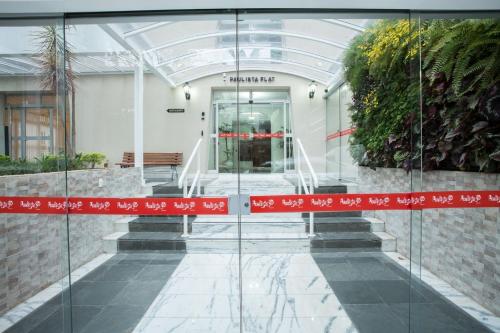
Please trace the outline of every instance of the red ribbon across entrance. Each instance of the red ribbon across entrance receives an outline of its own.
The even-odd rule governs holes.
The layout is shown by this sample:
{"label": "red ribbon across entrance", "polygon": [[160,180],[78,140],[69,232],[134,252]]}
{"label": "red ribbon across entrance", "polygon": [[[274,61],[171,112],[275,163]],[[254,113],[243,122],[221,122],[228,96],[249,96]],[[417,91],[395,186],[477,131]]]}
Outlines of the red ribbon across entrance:
{"label": "red ribbon across entrance", "polygon": [[355,132],[356,128],[350,128],[335,132],[334,132],[328,135],[327,136],[327,141],[331,140],[344,136],[349,135]]}
{"label": "red ribbon across entrance", "polygon": [[[357,194],[322,194],[300,195],[250,195],[251,213],[317,212],[336,211],[382,210],[412,210],[454,208],[500,208],[500,191],[442,191],[436,192]],[[68,198],[58,197],[42,197],[2,196],[0,200],[0,213],[21,214],[67,214],[116,215],[228,215],[228,197],[174,198],[126,198],[72,197]]]}
{"label": "red ribbon across entrance", "polygon": [[0,197],[0,213],[27,214],[70,214],[125,215],[197,215],[201,214],[220,215],[228,215],[228,197],[210,198],[207,197],[203,198],[99,198],[71,197],[67,199],[59,197]]}
{"label": "red ribbon across entrance", "polygon": [[377,210],[415,210],[439,208],[473,208],[500,207],[500,191],[443,191],[441,192],[386,193],[370,194],[322,194],[300,195],[279,195],[251,196],[251,213],[307,212],[344,211]]}
{"label": "red ribbon across entrance", "polygon": [[271,133],[250,133],[244,132],[237,134],[239,133],[235,133],[229,132],[231,133],[219,133],[219,138],[237,138],[248,139],[252,138],[255,139],[276,138],[283,138],[284,136],[285,135],[281,132]]}

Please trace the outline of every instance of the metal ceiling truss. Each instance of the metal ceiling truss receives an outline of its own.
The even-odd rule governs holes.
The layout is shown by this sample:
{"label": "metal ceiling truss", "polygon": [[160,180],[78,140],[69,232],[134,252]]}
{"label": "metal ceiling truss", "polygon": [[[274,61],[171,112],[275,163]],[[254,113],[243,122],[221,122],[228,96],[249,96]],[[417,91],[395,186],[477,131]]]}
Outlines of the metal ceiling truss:
{"label": "metal ceiling truss", "polygon": [[[329,76],[333,76],[336,74],[329,71],[321,69],[308,65],[296,62],[289,61],[285,60],[276,59],[272,59],[270,63],[264,65],[271,65],[272,62],[282,64],[294,66],[303,68],[309,70],[315,71]],[[192,70],[196,70],[203,67],[207,66],[232,63],[236,64],[236,59],[221,59],[216,61],[211,62],[207,62],[202,64],[188,67],[168,74],[169,77],[185,72]],[[269,59],[251,58],[240,58],[239,63],[240,65],[245,62],[265,62]]]}
{"label": "metal ceiling truss", "polygon": [[[333,41],[306,35],[296,33],[292,32],[283,31],[263,30],[247,30],[243,31],[239,31],[237,35],[271,35],[289,37],[302,39],[316,42],[342,49],[347,49],[347,45]],[[220,37],[229,36],[236,36],[236,33],[232,31],[226,31],[222,32],[218,32],[196,35],[181,39],[162,44],[144,51],[146,53],[150,53],[174,46],[190,42],[208,38]]]}
{"label": "metal ceiling truss", "polygon": [[[255,46],[245,46],[239,47],[240,50],[251,49],[278,50],[279,51],[286,52],[303,55],[309,57],[322,61],[338,65],[342,65],[342,62],[329,58],[310,52],[302,50],[290,48],[283,47],[263,46]],[[189,53],[173,58],[165,60],[155,65],[155,66],[159,67],[179,61],[193,57],[214,53],[230,51],[236,52],[236,47],[227,47],[229,48],[207,49],[203,50]]]}

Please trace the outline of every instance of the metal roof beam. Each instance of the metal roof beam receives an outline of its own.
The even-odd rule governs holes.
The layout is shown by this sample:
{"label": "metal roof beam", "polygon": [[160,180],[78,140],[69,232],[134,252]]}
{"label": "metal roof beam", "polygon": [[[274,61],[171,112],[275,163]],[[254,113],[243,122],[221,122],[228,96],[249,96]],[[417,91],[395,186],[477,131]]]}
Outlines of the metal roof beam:
{"label": "metal roof beam", "polygon": [[364,27],[347,22],[342,20],[336,19],[322,19],[321,21],[325,22],[339,26],[353,30],[358,32],[362,32],[366,30]]}
{"label": "metal roof beam", "polygon": [[[239,31],[237,35],[272,35],[297,38],[308,40],[328,45],[342,49],[347,49],[347,45],[333,41],[328,40],[311,36],[300,34],[292,32],[281,31],[263,30],[247,30],[245,31]],[[197,35],[177,40],[162,44],[144,51],[146,53],[157,51],[177,45],[186,43],[202,39],[217,37],[230,36],[236,36],[236,33],[233,31],[226,31],[222,32],[219,32]]]}
{"label": "metal roof beam", "polygon": [[[321,69],[308,65],[300,63],[283,60],[276,59],[271,59],[270,64],[274,62],[274,63],[278,63],[288,65],[300,67],[305,69],[314,71],[322,73],[328,75],[333,76],[336,74],[329,71]],[[204,64],[190,67],[179,70],[169,74],[169,77],[188,71],[196,69],[207,66],[220,64],[231,63],[233,62],[236,63],[235,59],[231,60],[227,60],[221,59],[223,60],[219,60],[212,62],[208,62]],[[250,62],[266,62],[267,59],[251,58],[241,59],[240,57],[239,63]]]}
{"label": "metal roof beam", "polygon": [[[243,46],[238,49],[256,49],[275,50],[292,53],[299,54],[320,60],[325,62],[334,63],[332,64],[342,65],[342,62],[329,58],[310,52],[297,49],[280,47],[266,46]],[[159,67],[192,57],[193,57],[205,54],[221,52],[234,50],[236,52],[236,47],[227,47],[229,48],[209,49],[203,50],[186,54],[173,58],[163,61],[155,66]]]}
{"label": "metal roof beam", "polygon": [[154,73],[164,80],[167,83],[171,86],[175,86],[175,83],[168,77],[164,71],[159,68],[156,68],[152,63],[148,56],[145,55],[140,49],[135,47],[132,43],[127,41],[123,38],[122,38],[121,34],[116,31],[108,24],[100,24],[99,26],[112,38],[124,48],[132,53],[138,59],[143,58],[144,61],[151,70]]}
{"label": "metal roof beam", "polygon": [[172,23],[173,22],[160,22],[151,24],[144,27],[139,28],[123,33],[123,38],[128,38],[147,32]]}

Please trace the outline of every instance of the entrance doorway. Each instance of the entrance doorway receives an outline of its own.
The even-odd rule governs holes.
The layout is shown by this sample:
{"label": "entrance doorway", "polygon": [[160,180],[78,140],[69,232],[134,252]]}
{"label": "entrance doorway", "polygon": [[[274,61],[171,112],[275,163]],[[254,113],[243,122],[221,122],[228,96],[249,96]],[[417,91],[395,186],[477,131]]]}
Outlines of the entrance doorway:
{"label": "entrance doorway", "polygon": [[[210,159],[211,168],[220,173],[238,173],[238,159],[241,173],[282,173],[293,169],[293,141],[291,127],[289,100],[259,100],[253,97],[258,96],[260,92],[248,91],[248,100],[239,103],[239,110],[237,100],[227,100],[215,101],[213,107],[213,130],[211,134]],[[238,125],[238,111],[239,113],[239,128]]]}

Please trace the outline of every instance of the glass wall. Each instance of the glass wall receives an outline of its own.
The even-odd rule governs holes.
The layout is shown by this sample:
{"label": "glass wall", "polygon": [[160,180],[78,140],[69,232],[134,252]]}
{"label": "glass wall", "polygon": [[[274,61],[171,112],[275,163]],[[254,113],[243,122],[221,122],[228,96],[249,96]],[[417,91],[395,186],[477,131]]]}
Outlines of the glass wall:
{"label": "glass wall", "polygon": [[[498,330],[498,270],[500,85],[500,18],[495,13],[456,14],[295,12],[272,13],[227,11],[222,13],[95,17],[70,15],[65,19],[0,19],[0,182],[0,332],[111,332],[486,332]],[[63,198],[61,214],[44,214],[39,205],[53,197]],[[224,214],[214,213],[213,198],[221,199]],[[8,213],[17,201],[27,214]],[[88,214],[77,210],[86,202],[94,211]],[[145,214],[138,203],[161,211]],[[171,206],[182,210],[179,216],[167,213]],[[204,210],[193,210],[198,202]]]}
{"label": "glass wall", "polygon": [[[498,270],[493,259],[497,246],[491,232],[498,227],[499,208],[461,208],[459,203],[494,197],[481,191],[498,190],[500,166],[496,156],[499,148],[499,89],[500,66],[498,55],[500,44],[500,17],[496,13],[480,14],[414,14],[412,21],[418,34],[418,51],[419,87],[414,89],[414,94],[420,97],[420,120],[416,120],[413,132],[415,147],[413,157],[420,172],[413,177],[414,191],[434,192],[433,202],[442,202],[457,208],[447,209],[427,209],[415,214],[413,222],[412,272],[418,280],[432,286],[438,292],[446,295],[446,302],[435,302],[429,306],[420,304],[415,300],[410,312],[410,327],[416,331],[424,331],[437,327],[454,331],[481,332],[498,329],[485,321],[479,325],[477,311],[484,313],[483,319],[498,316],[499,310],[494,291],[496,284],[492,272]],[[470,298],[470,305],[465,311],[449,306],[450,302],[460,306],[463,295]],[[471,191],[464,194],[438,195],[437,191]],[[457,291],[452,294],[444,290],[450,285]],[[445,282],[439,285],[435,278]]]}
{"label": "glass wall", "polygon": [[[77,55],[75,67],[81,72],[77,75],[76,106],[76,152],[105,154],[105,160],[94,169],[73,179],[68,174],[68,192],[73,196],[169,199],[224,196],[237,193],[237,176],[232,175],[218,184],[210,185],[214,179],[207,172],[210,131],[213,121],[210,109],[212,78],[197,80],[199,72],[210,70],[210,65],[190,58],[219,46],[219,40],[212,36],[197,38],[200,32],[215,29],[220,25],[234,24],[235,14],[218,15],[119,17],[97,19],[75,18],[66,20],[68,44],[85,51]],[[228,255],[221,255],[221,248],[215,239],[219,236],[211,222],[212,216],[201,217],[187,209],[186,215],[142,216],[132,210],[132,216],[97,215],[93,216],[70,216],[70,243],[72,270],[95,265],[95,269],[74,283],[72,302],[75,323],[81,323],[84,332],[114,332],[191,331],[222,326],[230,330],[239,329],[238,228],[237,216],[232,217],[231,230],[224,233],[230,250]],[[228,121],[236,127],[231,132],[238,132],[234,107]],[[235,96],[236,85],[230,84],[225,90]],[[234,61],[226,66],[226,70],[234,72],[237,66]],[[126,153],[133,153],[131,161],[124,158]],[[226,37],[231,33],[230,29],[225,31]]]}
{"label": "glass wall", "polygon": [[69,332],[71,328],[70,300],[68,286],[69,274],[68,259],[67,218],[66,214],[54,215],[37,214],[41,204],[38,197],[54,198],[66,196],[66,125],[67,114],[65,110],[68,84],[64,76],[64,28],[62,18],[55,17],[48,19],[0,19],[0,117],[2,124],[0,131],[0,204],[7,211],[15,205],[13,197],[22,196],[24,206],[29,208],[27,214],[2,214],[0,221],[1,236],[0,267],[0,313],[2,317],[1,330],[8,332]]}
{"label": "glass wall", "polygon": [[352,158],[352,154],[358,153],[356,149],[362,149],[359,153],[363,153],[363,149],[349,144],[349,137],[355,129],[352,127],[349,107],[350,107],[352,99],[352,94],[347,84],[343,84],[337,87],[332,87],[326,98],[326,133],[327,147],[326,160],[327,158],[326,172],[331,176],[346,180],[357,180],[357,162]]}

